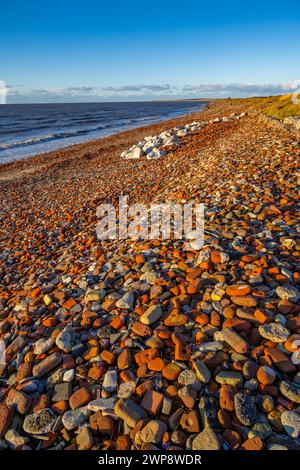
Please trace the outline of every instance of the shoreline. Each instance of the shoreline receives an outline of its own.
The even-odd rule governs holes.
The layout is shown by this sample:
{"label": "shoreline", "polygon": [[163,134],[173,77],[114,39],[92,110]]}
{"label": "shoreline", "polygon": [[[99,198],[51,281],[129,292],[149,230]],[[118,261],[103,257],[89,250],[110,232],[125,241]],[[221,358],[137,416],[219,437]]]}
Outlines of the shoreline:
{"label": "shoreline", "polygon": [[[87,140],[83,140],[79,142],[63,144],[64,137],[61,141],[58,138],[57,142],[62,142],[62,146],[58,146],[57,148],[49,150],[42,152],[37,151],[37,152],[31,155],[26,155],[14,157],[10,160],[3,161],[2,163],[0,159],[0,166],[9,163],[37,156],[46,155],[73,146],[80,144],[88,144],[102,139],[108,137],[124,132],[128,130],[132,130],[154,125],[163,122],[172,120],[189,115],[200,112],[206,108],[209,104],[209,100],[196,100],[202,103],[202,108],[197,111],[186,111],[184,114],[175,115],[178,113],[174,111],[174,115],[170,114],[170,116],[163,116],[160,118],[154,119],[154,121],[144,125],[141,121],[141,125],[135,124],[130,125],[125,125],[120,129],[116,124],[115,129],[116,130],[104,132],[104,135],[93,138],[89,138],[87,135]],[[185,101],[189,102],[194,100],[180,100],[184,103]],[[154,101],[158,103],[162,103],[166,101]],[[170,101],[170,103],[177,102],[176,100]],[[49,141],[45,141],[45,147],[47,144]],[[29,144],[29,148],[33,148]],[[135,102],[129,102],[130,104]],[[78,103],[72,103],[75,105]],[[97,104],[96,102],[91,104]],[[30,103],[28,106],[32,106]],[[60,103],[63,105],[65,103]],[[180,113],[182,111],[177,111]],[[55,143],[55,140],[52,141]]]}
{"label": "shoreline", "polygon": [[[18,419],[18,449],[121,450],[300,450],[300,446],[291,427],[299,424],[299,366],[293,362],[294,340],[300,336],[299,197],[297,182],[299,143],[291,131],[270,126],[258,118],[259,105],[247,100],[211,102],[210,107],[198,113],[127,131],[94,142],[79,144],[61,150],[0,166],[0,338],[5,342],[7,363],[0,366],[1,388],[0,441],[5,448],[14,416]],[[201,202],[206,205],[204,248],[185,251],[182,240],[97,240],[95,232],[97,222],[96,209],[102,202],[117,206],[119,195],[127,195],[130,204],[169,201],[178,203]],[[124,160],[120,154],[148,135],[154,135],[194,120],[208,122],[201,129],[180,139],[179,144],[158,160]],[[241,119],[223,120],[219,118],[245,113]]]}
{"label": "shoreline", "polygon": [[79,152],[93,150],[102,147],[102,143],[105,147],[106,141],[109,143],[113,140],[127,141],[127,137],[131,143],[131,134],[144,136],[145,135],[168,129],[173,126],[185,124],[197,119],[201,122],[201,115],[213,101],[207,103],[207,106],[197,112],[192,112],[179,116],[168,119],[164,119],[150,124],[117,131],[111,134],[84,142],[67,145],[64,147],[54,150],[15,159],[11,161],[0,163],[0,182],[2,170],[12,167],[24,167],[33,166],[32,170],[34,170],[34,166],[36,163],[43,164],[43,159],[45,159],[45,164],[49,163],[49,159],[55,161],[56,159],[67,158],[74,152]]}

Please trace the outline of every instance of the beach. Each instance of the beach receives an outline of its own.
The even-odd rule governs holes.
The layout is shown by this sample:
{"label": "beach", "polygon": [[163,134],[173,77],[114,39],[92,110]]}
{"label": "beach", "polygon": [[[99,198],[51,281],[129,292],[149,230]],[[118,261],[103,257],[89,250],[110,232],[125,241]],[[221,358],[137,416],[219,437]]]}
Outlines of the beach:
{"label": "beach", "polygon": [[[202,111],[36,156],[0,165],[0,339],[5,343],[6,363],[0,365],[0,446],[21,449],[140,450],[299,449],[300,368],[292,358],[300,339],[299,202],[299,140],[294,132],[271,125],[260,117],[260,104],[254,100],[214,100]],[[181,203],[195,201],[205,204],[205,246],[200,249],[184,251],[181,240],[115,240],[99,242],[96,237],[97,207],[105,203],[117,206],[119,195],[127,195],[131,204],[169,201]],[[206,123],[201,129],[185,136],[161,158],[148,161],[145,157],[129,160],[120,157],[121,153],[144,138],[194,121]]]}

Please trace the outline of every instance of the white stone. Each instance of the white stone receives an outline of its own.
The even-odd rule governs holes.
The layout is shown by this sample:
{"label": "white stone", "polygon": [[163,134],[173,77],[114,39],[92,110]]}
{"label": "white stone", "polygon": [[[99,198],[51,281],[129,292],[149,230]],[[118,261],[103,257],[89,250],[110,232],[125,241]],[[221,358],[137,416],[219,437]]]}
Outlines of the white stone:
{"label": "white stone", "polygon": [[131,149],[125,154],[125,158],[128,159],[138,159],[143,155],[143,151],[140,147],[136,146],[135,147]]}
{"label": "white stone", "polygon": [[64,426],[67,430],[72,430],[77,428],[83,424],[89,417],[91,413],[91,411],[85,406],[86,407],[81,407],[76,409],[67,411],[63,416],[62,418],[62,422]]}
{"label": "white stone", "polygon": [[134,301],[134,295],[132,291],[129,291],[120,299],[116,302],[116,306],[119,308],[124,309],[131,309],[133,305]]}
{"label": "white stone", "polygon": [[128,398],[134,393],[136,386],[135,382],[133,381],[128,381],[123,383],[119,386],[118,393],[118,397],[121,398]]}
{"label": "white stone", "polygon": [[106,373],[104,377],[103,384],[102,386],[104,391],[111,393],[112,393],[116,390],[117,386],[117,373],[115,370],[111,370],[107,372]]}
{"label": "white stone", "polygon": [[66,382],[72,382],[75,376],[75,369],[69,369],[71,370],[67,370],[64,374],[63,377],[63,381]]}
{"label": "white stone", "polygon": [[51,337],[46,339],[44,338],[42,338],[35,343],[34,348],[34,354],[38,355],[43,354],[49,350],[54,344],[54,339]]}
{"label": "white stone", "polygon": [[90,402],[89,402],[87,406],[89,410],[95,412],[100,411],[105,412],[109,412],[113,410],[117,401],[117,396],[112,396],[114,397],[96,399]]}
{"label": "white stone", "polygon": [[150,153],[148,153],[146,158],[149,160],[152,159],[156,159],[160,158],[166,154],[166,152],[158,148],[154,148]]}
{"label": "white stone", "polygon": [[75,335],[73,330],[71,326],[67,325],[56,338],[56,343],[57,347],[61,349],[65,352],[69,352],[72,348],[74,346],[75,340]]}

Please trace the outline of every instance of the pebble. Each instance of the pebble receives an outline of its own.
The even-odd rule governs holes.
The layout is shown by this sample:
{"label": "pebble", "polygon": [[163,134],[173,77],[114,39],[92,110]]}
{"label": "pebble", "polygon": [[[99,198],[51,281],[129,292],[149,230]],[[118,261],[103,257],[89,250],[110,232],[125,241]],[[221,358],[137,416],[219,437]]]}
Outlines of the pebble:
{"label": "pebble", "polygon": [[235,351],[241,354],[247,353],[248,349],[248,343],[240,336],[233,330],[230,328],[226,328],[221,331],[221,335],[224,341],[230,345]]}
{"label": "pebble", "polygon": [[134,303],[134,293],[131,291],[129,291],[120,299],[116,302],[116,307],[123,309],[131,309]]}
{"label": "pebble", "polygon": [[159,444],[161,441],[165,432],[167,431],[167,426],[164,422],[157,420],[150,420],[146,425],[141,431],[141,438],[143,442],[148,443]]}
{"label": "pebble", "polygon": [[65,352],[69,352],[72,348],[74,344],[75,340],[75,335],[73,330],[71,326],[67,325],[56,338],[56,343],[57,347]]}
{"label": "pebble", "polygon": [[192,385],[188,385],[178,390],[178,394],[179,398],[183,401],[184,405],[188,408],[193,408],[196,402],[197,394],[196,390],[195,389]]}
{"label": "pebble", "polygon": [[279,323],[270,323],[266,325],[260,325],[258,329],[259,333],[262,337],[267,339],[276,343],[282,343],[288,340],[290,336],[290,331],[285,327]]}
{"label": "pebble", "polygon": [[118,397],[121,398],[129,398],[134,392],[136,387],[136,383],[133,381],[129,381],[124,383],[123,383],[119,386],[118,393]]}
{"label": "pebble", "polygon": [[71,395],[69,400],[69,404],[72,410],[77,409],[75,408],[80,408],[87,404],[91,401],[91,394],[89,390],[85,387],[81,387],[81,388],[77,390]]}
{"label": "pebble", "polygon": [[199,360],[194,363],[194,366],[197,377],[200,381],[200,382],[207,383],[210,381],[211,375],[211,374],[205,363]]}
{"label": "pebble", "polygon": [[63,376],[63,381],[66,382],[72,382],[75,376],[75,370],[73,369],[69,369],[71,370],[66,371]]}
{"label": "pebble", "polygon": [[161,410],[161,413],[165,415],[170,415],[172,408],[173,403],[171,398],[169,397],[164,397]]}
{"label": "pebble", "polygon": [[93,412],[101,411],[110,412],[114,410],[115,405],[117,401],[117,397],[115,395],[114,397],[104,398],[102,398],[90,401],[87,406],[90,411],[95,411]]}
{"label": "pebble", "polygon": [[220,384],[228,385],[241,386],[243,382],[243,377],[241,373],[233,371],[221,371],[216,375],[215,380]]}
{"label": "pebble", "polygon": [[62,401],[69,400],[71,393],[72,387],[70,382],[66,382],[64,383],[60,383],[55,385],[53,394],[52,399],[53,402],[57,402]]}
{"label": "pebble", "polygon": [[241,447],[242,450],[246,450],[259,451],[264,449],[264,444],[261,438],[259,437],[253,437],[244,441]]}
{"label": "pebble", "polygon": [[192,442],[192,449],[195,450],[207,450],[212,451],[221,449],[220,448],[220,444],[217,436],[213,429],[208,426],[194,438]]}
{"label": "pebble", "polygon": [[11,423],[13,418],[14,412],[13,408],[9,406],[7,406],[4,402],[0,403],[0,438],[2,438],[5,434]]}
{"label": "pebble", "polygon": [[34,377],[38,378],[42,377],[48,373],[52,370],[58,365],[59,365],[62,359],[61,355],[58,353],[54,352],[49,356],[44,359],[36,365],[34,366],[32,371]]}
{"label": "pebble", "polygon": [[143,398],[141,403],[141,407],[145,409],[150,415],[155,416],[156,416],[161,407],[163,400],[163,394],[160,393],[154,390],[148,390],[145,394]]}
{"label": "pebble", "polygon": [[263,415],[261,415],[257,421],[252,427],[251,425],[251,430],[249,431],[248,436],[250,438],[256,437],[260,437],[263,441],[267,439],[272,433],[272,428],[268,422],[267,418]]}
{"label": "pebble", "polygon": [[219,395],[220,405],[221,409],[226,410],[232,412],[234,409],[234,396],[236,391],[234,387],[231,385],[225,384],[221,386],[220,393],[220,397]]}
{"label": "pebble", "polygon": [[255,422],[257,414],[257,410],[255,404],[253,400],[250,396],[245,393],[237,393],[234,397],[234,402],[235,410],[237,417],[242,424],[246,426],[251,426]]}
{"label": "pebble", "polygon": [[34,413],[26,416],[23,423],[23,427],[24,431],[30,434],[45,434],[50,432],[56,420],[56,418],[51,409],[45,408]]}
{"label": "pebble", "polygon": [[120,418],[125,421],[126,424],[130,427],[135,427],[137,423],[147,415],[144,409],[140,407],[140,406],[130,399],[120,399],[116,404],[114,410],[115,414]]}
{"label": "pebble", "polygon": [[51,338],[45,339],[43,339],[43,338],[37,341],[34,346],[34,354],[39,355],[43,354],[49,350],[50,349],[51,349],[54,344],[54,339],[50,337]]}
{"label": "pebble", "polygon": [[21,436],[15,429],[11,429],[7,431],[5,435],[5,440],[9,447],[14,449],[18,447],[24,446],[29,440],[29,438],[24,436]]}
{"label": "pebble", "polygon": [[274,369],[270,367],[266,366],[262,366],[258,369],[257,374],[257,378],[259,381],[261,383],[265,385],[272,385],[276,379],[276,373]]}
{"label": "pebble", "polygon": [[244,296],[235,296],[231,297],[232,302],[236,305],[244,307],[256,307],[258,303],[255,297],[254,297],[250,295],[246,295]]}
{"label": "pebble", "polygon": [[295,303],[300,299],[300,290],[295,287],[288,285],[284,285],[282,286],[278,286],[276,289],[276,293],[280,299],[287,300],[290,302]]}
{"label": "pebble", "polygon": [[90,429],[86,426],[81,426],[78,431],[77,438],[77,444],[78,450],[89,450],[92,446],[94,442],[93,436]]}
{"label": "pebble", "polygon": [[281,422],[288,435],[296,440],[299,436],[300,432],[300,415],[297,413],[293,411],[286,411],[282,413],[281,418]]}
{"label": "pebble", "polygon": [[114,427],[114,422],[112,418],[113,417],[103,415],[102,411],[98,411],[90,416],[90,425],[91,429],[96,435],[100,433],[101,434],[110,436],[113,431]]}
{"label": "pebble", "polygon": [[183,370],[178,377],[178,383],[182,385],[190,385],[198,391],[201,389],[201,384],[195,373],[191,370]]}
{"label": "pebble", "polygon": [[62,422],[65,428],[69,431],[76,429],[80,426],[87,421],[91,413],[91,411],[85,406],[71,410],[65,412],[62,418]]}
{"label": "pebble", "polygon": [[[115,136],[81,146],[75,159],[68,148],[47,156],[47,166],[41,156],[6,165],[1,194],[0,260],[0,338],[6,345],[7,365],[1,365],[0,447],[118,450],[141,450],[232,449],[257,450],[278,448],[296,449],[298,442],[284,422],[300,410],[298,366],[293,363],[293,341],[299,339],[299,222],[297,218],[298,189],[296,183],[298,142],[289,130],[283,132],[261,121],[253,103],[230,100],[213,103],[192,122],[190,116],[178,117],[174,128],[163,121],[148,128],[128,131],[125,137]],[[194,237],[189,247],[181,240],[142,239],[98,240],[95,230],[96,207],[103,202],[117,202],[119,194],[128,194],[130,201],[147,203],[170,200],[181,203],[203,201],[205,205],[204,247]],[[22,435],[24,422],[39,412],[49,414],[44,433]],[[140,159],[118,159],[119,152],[132,146],[124,155]],[[10,177],[16,171],[22,174],[17,183]],[[40,181],[40,171],[47,173],[47,178]]]}
{"label": "pebble", "polygon": [[145,312],[140,318],[140,320],[143,324],[148,325],[150,325],[156,322],[163,314],[161,307],[157,305],[155,306],[156,305],[149,307]]}
{"label": "pebble", "polygon": [[285,381],[280,382],[279,388],[281,393],[287,398],[293,402],[296,403],[300,403],[300,385],[289,381],[283,380]]}
{"label": "pebble", "polygon": [[107,393],[112,393],[116,390],[118,381],[117,372],[114,370],[110,370],[112,371],[109,371],[105,374],[102,386],[104,391],[109,392]]}

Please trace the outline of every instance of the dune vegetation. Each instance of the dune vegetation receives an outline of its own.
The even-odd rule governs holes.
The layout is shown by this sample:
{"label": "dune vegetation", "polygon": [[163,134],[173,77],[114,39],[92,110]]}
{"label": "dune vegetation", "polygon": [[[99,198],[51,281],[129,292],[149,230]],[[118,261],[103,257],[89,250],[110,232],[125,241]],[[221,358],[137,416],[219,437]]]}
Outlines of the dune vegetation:
{"label": "dune vegetation", "polygon": [[263,109],[263,112],[267,115],[275,118],[281,120],[291,116],[296,117],[300,117],[300,104],[294,104],[292,100],[292,95],[290,94],[288,95],[283,95],[275,98],[273,102],[270,105]]}

